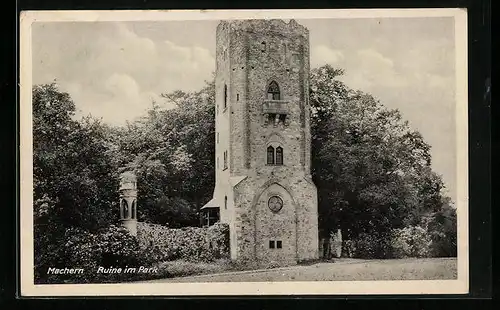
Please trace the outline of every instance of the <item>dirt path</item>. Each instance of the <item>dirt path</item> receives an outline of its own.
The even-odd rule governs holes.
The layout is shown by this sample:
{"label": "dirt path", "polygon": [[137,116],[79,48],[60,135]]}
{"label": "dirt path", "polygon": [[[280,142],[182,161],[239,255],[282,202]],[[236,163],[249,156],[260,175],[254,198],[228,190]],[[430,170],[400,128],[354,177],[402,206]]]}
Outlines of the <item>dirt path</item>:
{"label": "dirt path", "polygon": [[456,259],[452,258],[435,258],[431,259],[409,259],[387,260],[344,260],[331,263],[318,263],[306,266],[297,266],[265,270],[236,272],[166,279],[147,281],[149,283],[176,282],[251,282],[284,281],[335,281],[376,280],[426,280],[449,279],[456,279],[457,273]]}

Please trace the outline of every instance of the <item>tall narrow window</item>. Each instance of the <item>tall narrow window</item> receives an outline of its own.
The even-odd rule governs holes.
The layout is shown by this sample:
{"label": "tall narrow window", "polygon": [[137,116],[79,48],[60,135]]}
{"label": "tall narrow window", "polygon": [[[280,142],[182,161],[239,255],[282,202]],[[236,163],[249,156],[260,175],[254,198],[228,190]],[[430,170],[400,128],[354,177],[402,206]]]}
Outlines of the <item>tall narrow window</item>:
{"label": "tall narrow window", "polygon": [[270,145],[267,149],[267,164],[270,165],[274,165],[275,161],[274,160],[274,148],[271,146]]}
{"label": "tall narrow window", "polygon": [[227,200],[228,202],[227,197],[226,195],[225,197],[224,200],[225,198],[224,203],[225,209],[227,209]]}
{"label": "tall narrow window", "polygon": [[266,42],[262,42],[261,45],[261,51],[264,52],[266,51]]}
{"label": "tall narrow window", "polygon": [[227,107],[227,85],[224,85],[224,109],[228,108]]}
{"label": "tall narrow window", "polygon": [[217,143],[219,143],[219,133],[218,131],[216,137]]}
{"label": "tall narrow window", "polygon": [[122,205],[124,218],[128,218],[130,217],[129,214],[129,210],[127,201],[125,199],[123,200],[122,201]]}
{"label": "tall narrow window", "polygon": [[283,165],[283,151],[282,147],[278,146],[276,149],[276,165]]}
{"label": "tall narrow window", "polygon": [[227,169],[227,165],[228,157],[227,159],[228,155],[226,150],[224,153],[224,164],[223,168],[224,170]]}
{"label": "tall narrow window", "polygon": [[279,86],[276,81],[272,81],[269,85],[267,91],[267,95],[268,99],[273,100],[280,100],[280,91]]}
{"label": "tall narrow window", "polygon": [[269,248],[274,249],[275,247],[275,243],[272,239],[270,242],[269,240]]}
{"label": "tall narrow window", "polygon": [[122,220],[125,216],[124,211],[124,200],[121,200],[120,205],[120,217]]}
{"label": "tall narrow window", "polygon": [[136,202],[135,199],[132,203],[131,210],[131,218],[134,219],[136,218]]}
{"label": "tall narrow window", "polygon": [[276,247],[279,249],[283,248],[282,247],[282,241],[277,241],[276,243]]}

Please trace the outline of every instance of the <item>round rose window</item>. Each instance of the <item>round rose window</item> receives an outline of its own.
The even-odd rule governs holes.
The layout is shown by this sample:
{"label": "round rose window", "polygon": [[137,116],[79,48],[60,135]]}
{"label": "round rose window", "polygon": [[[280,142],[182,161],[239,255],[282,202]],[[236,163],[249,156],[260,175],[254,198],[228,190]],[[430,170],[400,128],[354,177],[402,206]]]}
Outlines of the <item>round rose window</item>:
{"label": "round rose window", "polygon": [[268,206],[270,210],[274,212],[278,212],[282,209],[283,205],[283,202],[281,198],[277,196],[273,196],[269,199],[268,204]]}

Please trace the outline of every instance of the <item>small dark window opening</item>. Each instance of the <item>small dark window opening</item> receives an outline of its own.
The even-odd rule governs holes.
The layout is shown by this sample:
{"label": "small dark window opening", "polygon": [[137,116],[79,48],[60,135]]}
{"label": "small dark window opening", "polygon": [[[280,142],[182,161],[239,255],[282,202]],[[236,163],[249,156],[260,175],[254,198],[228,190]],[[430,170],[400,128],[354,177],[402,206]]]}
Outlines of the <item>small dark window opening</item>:
{"label": "small dark window opening", "polygon": [[224,85],[224,109],[228,108],[227,107],[227,85]]}
{"label": "small dark window opening", "polygon": [[152,248],[153,245],[153,241],[150,241],[149,243]]}
{"label": "small dark window opening", "polygon": [[217,137],[216,135],[217,141],[218,144],[219,142],[219,134],[217,131]]}
{"label": "small dark window opening", "polygon": [[227,201],[227,196],[225,196],[224,201],[224,205],[226,210],[227,208],[227,203],[228,199]]}
{"label": "small dark window opening", "polygon": [[267,96],[269,100],[280,100],[280,91],[279,86],[276,81],[272,81],[269,85],[267,91],[268,96]]}
{"label": "small dark window opening", "polygon": [[263,42],[261,44],[261,51],[264,52],[266,51],[266,44],[267,43]]}
{"label": "small dark window opening", "polygon": [[275,161],[274,160],[274,148],[271,146],[270,145],[267,149],[267,164],[270,165],[274,165]]}
{"label": "small dark window opening", "polygon": [[286,114],[280,114],[279,119],[281,123],[284,123],[286,119]]}
{"label": "small dark window opening", "polygon": [[276,165],[283,165],[283,149],[281,147],[277,147],[276,150]]}
{"label": "small dark window opening", "polygon": [[122,200],[123,216],[124,218],[128,218],[130,217],[129,215],[129,211],[128,204],[126,200]]}
{"label": "small dark window opening", "polygon": [[271,113],[269,114],[268,115],[268,122],[273,123],[275,122],[276,114]]}
{"label": "small dark window opening", "polygon": [[238,102],[239,100],[239,94],[237,94],[237,98],[236,98]]}
{"label": "small dark window opening", "polygon": [[282,241],[277,241],[276,243],[276,247],[279,249],[283,248],[282,247]]}
{"label": "small dark window opening", "polygon": [[269,241],[269,248],[274,249],[275,247],[275,242],[273,241]]}
{"label": "small dark window opening", "polygon": [[227,162],[228,158],[227,151],[225,151],[224,154],[224,170],[227,169]]}

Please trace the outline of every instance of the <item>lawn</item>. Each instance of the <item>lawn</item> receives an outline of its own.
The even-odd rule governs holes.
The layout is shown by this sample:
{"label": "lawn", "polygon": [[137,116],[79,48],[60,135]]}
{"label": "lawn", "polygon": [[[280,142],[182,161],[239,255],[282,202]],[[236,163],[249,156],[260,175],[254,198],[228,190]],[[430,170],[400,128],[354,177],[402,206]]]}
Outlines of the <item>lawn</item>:
{"label": "lawn", "polygon": [[[456,279],[457,275],[457,267],[456,258],[427,258],[424,259],[363,260],[347,259],[339,259],[332,262],[319,262],[311,264],[262,270],[234,271],[239,269],[226,261],[209,264],[202,264],[183,262],[170,262],[163,265],[161,274],[157,275],[157,279],[147,282],[245,282],[278,281],[351,281],[362,280],[366,281],[373,280],[433,280]],[[204,274],[196,276],[187,275]]]}

